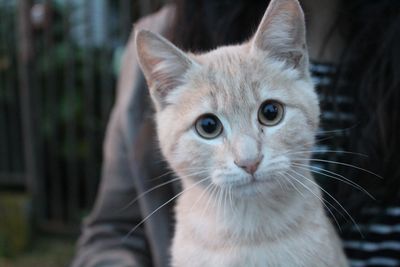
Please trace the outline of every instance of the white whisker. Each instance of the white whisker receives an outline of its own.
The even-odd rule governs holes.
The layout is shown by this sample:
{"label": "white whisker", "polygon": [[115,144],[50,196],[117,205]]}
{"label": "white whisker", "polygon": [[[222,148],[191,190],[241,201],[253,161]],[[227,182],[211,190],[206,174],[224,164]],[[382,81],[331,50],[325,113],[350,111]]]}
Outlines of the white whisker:
{"label": "white whisker", "polygon": [[[311,172],[323,175],[327,177],[334,178],[332,179],[338,180],[355,188],[363,192],[367,195],[374,200],[376,200],[374,196],[370,194],[367,190],[353,181],[337,173],[330,171],[324,169],[316,166],[310,166],[305,164],[293,163],[292,162],[292,166],[298,168],[311,171]],[[319,170],[321,171],[316,171]],[[330,174],[325,174],[328,173]]]}
{"label": "white whisker", "polygon": [[197,199],[190,209],[189,212],[193,211],[192,210],[198,203],[203,197],[205,194],[210,188],[211,191],[211,188],[213,185],[211,182],[204,190],[201,194]]}
{"label": "white whisker", "polygon": [[124,241],[141,225],[149,218],[159,210],[180,196],[184,193],[188,191],[196,186],[202,182],[206,181],[207,180],[211,178],[209,177],[207,177],[195,183],[189,187],[168,200],[168,201],[165,202],[160,206],[148,215],[141,221],[132,229],[128,232],[126,236],[122,239]]}
{"label": "white whisker", "polygon": [[228,191],[226,190],[224,190],[224,217],[227,218],[226,213],[227,199]]}
{"label": "white whisker", "polygon": [[148,179],[148,181],[152,181],[157,180],[171,174],[172,174],[176,173],[172,170],[168,171],[160,175],[150,179]]}
{"label": "white whisker", "polygon": [[323,131],[317,131],[316,134],[318,135],[322,135],[328,133],[336,133],[345,132],[351,130],[352,130],[358,126],[358,124],[354,124],[353,126],[342,129],[329,130]]}
{"label": "white whisker", "polygon": [[356,155],[358,156],[367,157],[369,156],[361,153],[360,153],[348,151],[342,150],[298,150],[300,151],[295,151],[288,153],[283,154],[286,155],[300,154],[305,153],[329,153],[346,154]]}
{"label": "white whisker", "polygon": [[232,194],[232,186],[229,186],[229,191],[228,189],[229,194],[230,204],[232,212],[236,215],[236,209],[234,208],[234,204]]}
{"label": "white whisker", "polygon": [[174,178],[165,182],[155,186],[143,192],[137,196],[127,204],[119,210],[116,212],[121,212],[128,208],[141,198],[151,192],[157,189],[162,187],[179,180],[183,178],[181,177],[188,177],[197,175],[202,174],[208,172],[208,170],[204,170],[199,172],[189,174],[184,176]]}
{"label": "white whisker", "polygon": [[302,177],[315,185],[322,191],[330,197],[335,203],[339,205],[339,206],[346,214],[350,219],[354,225],[357,229],[361,236],[364,237],[364,236],[361,231],[361,230],[358,225],[355,221],[354,219],[345,208],[341,205],[339,201],[338,201],[328,192],[323,188],[320,186],[315,182],[301,174],[293,170],[290,170],[294,173]]}
{"label": "white whisker", "polygon": [[178,178],[175,178],[160,184],[149,189],[145,191],[138,195],[125,206],[116,212],[121,212],[128,208],[141,198],[147,194],[155,190],[164,186],[172,183],[176,181],[180,180],[180,177],[176,177]]}
{"label": "white whisker", "polygon": [[209,207],[210,204],[214,197],[215,196],[213,196],[216,190],[218,190],[218,187],[212,183],[211,182],[212,187],[210,191],[210,194],[207,202],[203,209],[203,213],[202,211],[201,217],[203,217],[205,212]]}
{"label": "white whisker", "polygon": [[299,159],[291,159],[294,160],[303,160],[303,161],[307,160],[319,162],[322,162],[334,164],[341,165],[353,168],[366,172],[375,176],[381,179],[384,179],[381,176],[375,173],[360,167],[350,164],[342,162],[333,161],[329,160],[317,159],[312,158],[308,159],[303,159],[297,158]]}
{"label": "white whisker", "polygon": [[[334,220],[337,225],[340,232],[342,232],[340,225],[337,220],[330,208],[328,207],[323,199],[312,191],[310,188],[293,176],[288,173],[287,174],[287,175],[300,184],[320,201],[332,216]],[[326,202],[333,208],[342,216],[344,215],[339,211],[337,210],[335,206],[334,206],[328,201]]]}

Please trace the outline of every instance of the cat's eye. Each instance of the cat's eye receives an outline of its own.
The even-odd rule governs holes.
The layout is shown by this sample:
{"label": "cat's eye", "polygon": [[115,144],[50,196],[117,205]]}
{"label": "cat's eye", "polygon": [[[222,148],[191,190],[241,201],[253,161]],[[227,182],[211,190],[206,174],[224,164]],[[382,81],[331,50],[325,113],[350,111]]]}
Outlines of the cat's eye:
{"label": "cat's eye", "polygon": [[213,139],[217,137],[221,134],[223,129],[222,124],[218,118],[215,115],[211,114],[204,114],[197,119],[195,123],[195,128],[199,136],[206,139]]}
{"label": "cat's eye", "polygon": [[258,113],[258,119],[260,123],[266,126],[272,126],[276,125],[282,120],[284,113],[284,109],[283,105],[279,102],[274,100],[266,100],[260,107]]}

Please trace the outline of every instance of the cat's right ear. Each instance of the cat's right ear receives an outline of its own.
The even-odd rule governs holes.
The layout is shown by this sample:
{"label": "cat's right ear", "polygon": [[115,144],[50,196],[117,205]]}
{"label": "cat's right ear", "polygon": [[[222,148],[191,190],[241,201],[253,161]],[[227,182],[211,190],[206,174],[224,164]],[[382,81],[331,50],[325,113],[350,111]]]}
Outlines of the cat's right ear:
{"label": "cat's right ear", "polygon": [[156,109],[160,110],[167,105],[166,99],[168,94],[177,87],[183,83],[185,73],[197,63],[192,60],[182,51],[167,40],[159,35],[146,30],[135,31],[136,48],[138,60],[147,82],[151,96],[156,105]]}
{"label": "cat's right ear", "polygon": [[288,65],[301,71],[302,72],[307,72],[308,68],[308,55],[306,45],[306,35],[304,14],[298,0],[271,0],[269,5],[251,42],[251,45],[253,49],[258,51],[267,52],[270,57],[285,61]]}

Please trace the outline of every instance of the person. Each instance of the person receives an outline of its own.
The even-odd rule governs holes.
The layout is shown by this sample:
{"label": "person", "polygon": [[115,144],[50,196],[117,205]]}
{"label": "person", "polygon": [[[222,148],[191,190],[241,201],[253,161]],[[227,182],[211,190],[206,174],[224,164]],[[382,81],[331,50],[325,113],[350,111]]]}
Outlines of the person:
{"label": "person", "polygon": [[[396,111],[400,101],[400,2],[392,0],[300,0],[306,14],[308,46],[311,60],[311,70],[321,101],[321,129],[318,134],[313,169],[317,179],[327,192],[324,199],[336,207],[331,211],[338,223],[337,227],[352,266],[400,266],[400,190],[399,143],[400,117]],[[94,209],[84,223],[72,267],[125,266],[169,266],[169,247],[173,231],[173,202],[169,202],[180,190],[179,183],[172,179],[173,173],[169,171],[157,148],[152,115],[153,111],[144,79],[136,60],[133,33],[127,46],[119,79],[117,97],[108,126],[104,147],[104,159],[101,184]],[[268,4],[265,0],[246,1],[208,0],[190,1],[178,0],[155,13],[142,19],[135,25],[135,29],[144,28],[162,34],[183,49],[197,52],[209,50],[217,46],[241,42],[249,38],[255,29]],[[377,199],[371,199],[366,193],[337,180],[339,176],[347,178],[363,187]],[[342,206],[353,217],[354,221],[343,215]]]}

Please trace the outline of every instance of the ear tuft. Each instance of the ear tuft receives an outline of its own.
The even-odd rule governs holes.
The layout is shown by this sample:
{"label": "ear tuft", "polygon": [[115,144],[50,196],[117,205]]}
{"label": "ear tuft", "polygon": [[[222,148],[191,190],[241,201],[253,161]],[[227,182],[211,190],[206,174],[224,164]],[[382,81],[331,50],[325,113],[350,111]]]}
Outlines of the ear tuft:
{"label": "ear tuft", "polygon": [[146,30],[141,30],[135,33],[136,48],[139,64],[143,72],[149,87],[150,93],[158,109],[166,105],[166,97],[170,92],[183,83],[184,77],[185,74],[194,63],[187,55],[167,40],[159,35]]}
{"label": "ear tuft", "polygon": [[269,55],[278,59],[286,61],[289,65],[302,71],[307,71],[308,67],[308,57],[306,43],[306,36],[304,15],[298,0],[272,0],[269,5],[252,40],[252,47],[256,50],[266,51]]}

